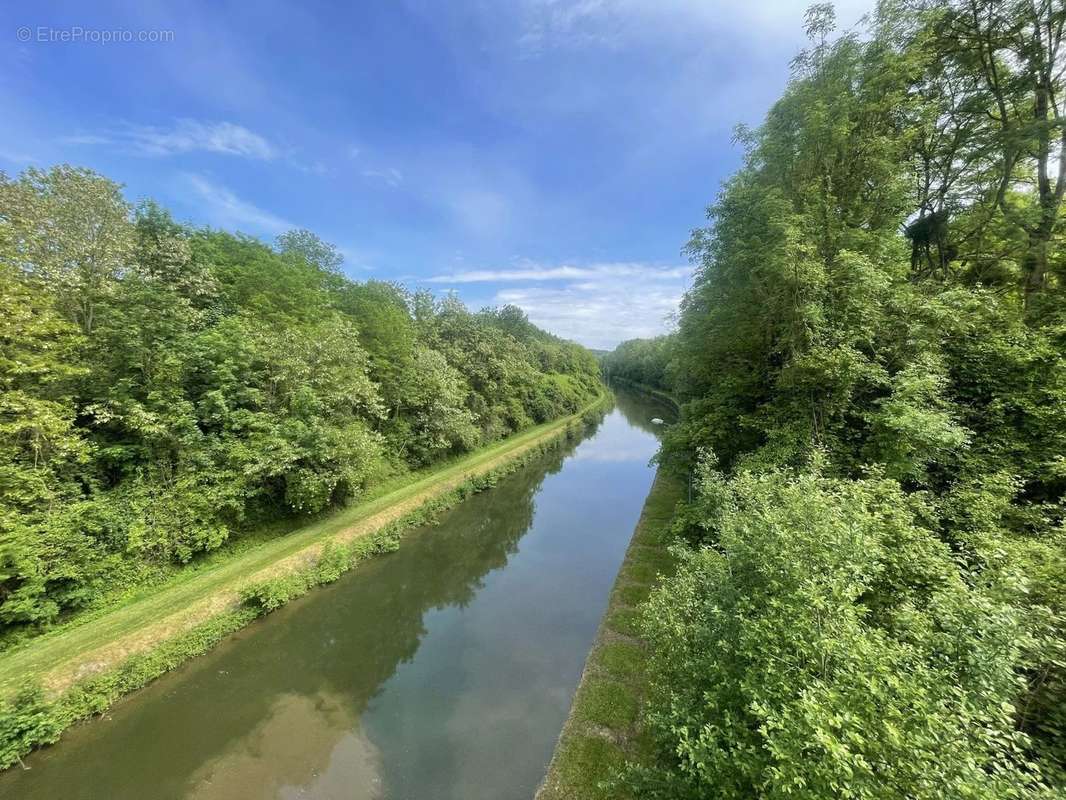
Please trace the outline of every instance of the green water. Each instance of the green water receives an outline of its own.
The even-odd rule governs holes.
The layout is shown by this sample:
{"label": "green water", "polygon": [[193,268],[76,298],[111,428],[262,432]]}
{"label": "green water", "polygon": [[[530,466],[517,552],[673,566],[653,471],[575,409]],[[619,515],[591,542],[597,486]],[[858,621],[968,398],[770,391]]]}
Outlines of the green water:
{"label": "green water", "polygon": [[0,798],[103,799],[386,798],[528,800],[542,777],[653,475],[648,461],[658,447],[650,419],[668,413],[656,403],[620,393],[617,407],[577,445],[538,461],[447,513],[440,524],[410,533],[397,553],[368,561],[331,586],[316,591],[241,631],[212,651],[117,704],[107,715],[68,730],[59,744],[39,752],[0,776]]}

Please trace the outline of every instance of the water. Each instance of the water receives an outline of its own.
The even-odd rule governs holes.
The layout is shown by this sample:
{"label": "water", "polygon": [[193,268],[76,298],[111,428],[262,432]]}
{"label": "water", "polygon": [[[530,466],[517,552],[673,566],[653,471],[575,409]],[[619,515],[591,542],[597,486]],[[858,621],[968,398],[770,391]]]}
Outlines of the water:
{"label": "water", "polygon": [[212,651],[117,704],[107,715],[69,730],[59,744],[27,758],[28,772],[15,767],[0,776],[0,797],[57,800],[308,798],[456,800],[530,798],[542,778],[654,472],[647,462],[657,448],[652,417],[666,415],[661,405],[620,393],[617,406],[594,432],[568,451],[547,456],[447,513],[440,524],[411,532],[397,552],[365,562],[335,584],[316,591],[241,631]]}

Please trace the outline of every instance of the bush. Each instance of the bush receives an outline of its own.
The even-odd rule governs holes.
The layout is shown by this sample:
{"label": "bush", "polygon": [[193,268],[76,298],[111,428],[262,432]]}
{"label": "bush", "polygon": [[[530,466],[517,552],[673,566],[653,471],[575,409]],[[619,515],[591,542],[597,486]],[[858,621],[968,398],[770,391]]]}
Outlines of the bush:
{"label": "bush", "polygon": [[757,477],[742,474],[729,485],[730,502],[721,505],[714,546],[688,552],[677,573],[652,593],[642,625],[652,647],[653,686],[646,720],[658,745],[659,764],[631,770],[629,779],[641,797],[804,798],[1009,798],[1034,796],[1039,781],[1026,764],[1027,738],[1015,732],[1013,700],[1021,690],[1014,668],[1026,638],[1019,616],[1003,598],[1014,590],[1006,576],[997,588],[984,585],[988,579],[960,572],[950,550],[919,522],[915,506],[892,481],[843,481],[811,476],[792,478],[780,472]]}

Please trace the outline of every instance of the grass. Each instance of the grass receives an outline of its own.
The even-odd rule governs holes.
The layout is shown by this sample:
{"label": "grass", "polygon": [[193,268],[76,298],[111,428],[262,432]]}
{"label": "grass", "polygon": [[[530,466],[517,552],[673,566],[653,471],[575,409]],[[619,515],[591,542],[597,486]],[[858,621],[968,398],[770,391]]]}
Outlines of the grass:
{"label": "grass", "polygon": [[[666,571],[673,567],[674,559],[671,553],[661,547],[668,542],[660,542],[655,545],[643,546],[638,549],[632,557],[631,566],[636,567],[649,567],[657,571]],[[670,520],[663,520],[664,524]]]}
{"label": "grass", "polygon": [[641,676],[644,659],[642,646],[625,641],[613,641],[601,645],[593,654],[594,664],[605,673],[617,678],[635,680]]}
{"label": "grass", "polygon": [[621,587],[618,592],[618,596],[621,603],[628,606],[635,606],[647,599],[650,593],[650,584],[628,584]]}
{"label": "grass", "polygon": [[575,714],[581,721],[611,729],[624,730],[635,722],[638,709],[638,697],[626,684],[613,680],[596,677],[589,680],[583,685],[574,705]]}
{"label": "grass", "polygon": [[625,753],[620,747],[601,737],[576,734],[567,743],[567,747],[558,757],[555,767],[559,778],[573,794],[557,796],[587,798],[587,800],[605,800],[617,798],[617,794],[608,788],[600,786],[602,782],[609,780],[613,773],[625,763]]}
{"label": "grass", "polygon": [[632,582],[642,584],[649,584],[653,582],[662,568],[657,564],[639,561],[634,561],[626,565],[624,572],[624,577]]}
{"label": "grass", "polygon": [[645,644],[639,638],[640,603],[646,599],[659,574],[668,574],[674,564],[667,548],[669,541],[667,531],[673,511],[685,487],[678,481],[659,472],[652,487],[613,588],[608,608],[585,666],[584,673],[546,775],[536,795],[536,800],[604,800],[624,797],[612,782],[627,761],[639,761],[649,750],[640,723],[640,706],[647,680]]}
{"label": "grass", "polygon": [[629,607],[620,607],[611,612],[607,618],[606,623],[608,628],[623,635],[635,637],[639,635],[640,613],[638,609]]}
{"label": "grass", "polygon": [[50,695],[58,694],[84,678],[110,670],[123,662],[240,605],[240,589],[249,582],[269,580],[305,567],[316,559],[327,542],[347,543],[397,520],[475,476],[486,473],[565,431],[600,400],[581,412],[533,428],[449,463],[413,476],[401,484],[385,488],[363,502],[205,568],[177,574],[162,586],[153,586],[126,598],[118,605],[79,619],[0,654],[0,697],[9,697],[28,680],[40,681]]}

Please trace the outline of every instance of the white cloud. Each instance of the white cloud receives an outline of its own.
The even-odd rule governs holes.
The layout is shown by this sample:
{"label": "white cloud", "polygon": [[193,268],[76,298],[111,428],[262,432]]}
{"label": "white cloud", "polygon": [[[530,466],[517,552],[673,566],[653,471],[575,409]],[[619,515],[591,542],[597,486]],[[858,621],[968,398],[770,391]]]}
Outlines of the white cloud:
{"label": "white cloud", "polygon": [[[763,0],[741,4],[733,0],[660,0],[652,4],[643,0],[526,0],[521,6],[518,52],[525,56],[539,56],[551,49],[572,49],[593,46],[620,48],[638,40],[676,36],[689,40],[694,35],[722,35],[727,33],[764,42],[782,37],[796,41],[802,37],[804,13],[809,3],[792,0]],[[839,28],[847,28],[855,24],[861,16],[873,10],[874,0],[837,0],[835,4]]]}
{"label": "white cloud", "polygon": [[199,151],[217,153],[261,160],[273,160],[280,152],[264,137],[240,125],[230,122],[206,122],[190,119],[180,119],[170,128],[152,126],[132,125],[102,134],[80,135],[64,137],[60,141],[65,144],[82,145],[114,145],[134,150],[143,154],[165,156]]}
{"label": "white cloud", "polygon": [[384,181],[385,183],[394,188],[399,186],[403,182],[404,178],[403,173],[398,169],[390,167],[382,169],[366,169],[362,171],[362,175],[367,178]]}
{"label": "white cloud", "polygon": [[189,119],[182,119],[171,129],[148,127],[131,128],[130,138],[134,144],[146,152],[153,154],[168,155],[199,150],[265,160],[277,157],[277,150],[263,137],[242,126],[229,122],[207,123]]}
{"label": "white cloud", "polygon": [[528,262],[517,268],[467,271],[431,277],[427,282],[454,286],[483,282],[526,283],[531,285],[500,288],[491,300],[496,305],[513,304],[523,309],[534,323],[558,335],[595,348],[609,349],[625,339],[658,335],[668,331],[693,270],[687,266],[666,266],[633,262],[611,262],[581,266],[567,265],[542,265]]}
{"label": "white cloud", "polygon": [[614,46],[620,37],[619,25],[620,21],[614,5],[609,5],[602,0],[531,0],[525,9],[523,29],[517,44],[520,54],[528,56],[539,55],[546,49],[559,46],[578,47],[593,45]]}
{"label": "white cloud", "polygon": [[0,161],[8,162],[16,165],[27,166],[36,163],[37,159],[30,155],[24,152],[18,151],[0,150]]}
{"label": "white cloud", "polygon": [[343,257],[345,266],[352,270],[369,272],[374,270],[375,268],[371,262],[371,258],[361,250],[351,246],[339,246],[337,248]]}
{"label": "white cloud", "polygon": [[93,146],[98,145],[106,145],[113,144],[114,140],[111,137],[102,135],[93,135],[83,134],[61,137],[59,140],[60,144]]}
{"label": "white cloud", "polygon": [[512,304],[522,308],[533,322],[559,336],[577,341],[594,348],[610,349],[625,339],[653,337],[667,331],[685,289],[681,284],[669,286],[616,286],[606,283],[592,290],[570,286],[555,288],[538,287],[503,290],[496,294],[495,300],[498,305]]}
{"label": "white cloud", "polygon": [[[515,269],[473,270],[429,277],[426,282],[446,284],[461,284],[483,282],[518,282],[631,277],[663,279],[687,278],[691,273],[690,267],[658,267],[641,263],[613,262],[588,266],[559,265],[549,266],[530,264]],[[594,280],[590,282],[573,284],[572,288],[589,289],[600,285]]]}
{"label": "white cloud", "polygon": [[196,193],[212,223],[221,227],[239,228],[246,226],[256,231],[277,234],[298,227],[292,223],[272,213],[243,200],[227,188],[211,182],[202,176],[194,174],[187,174],[183,177],[190,188]]}

